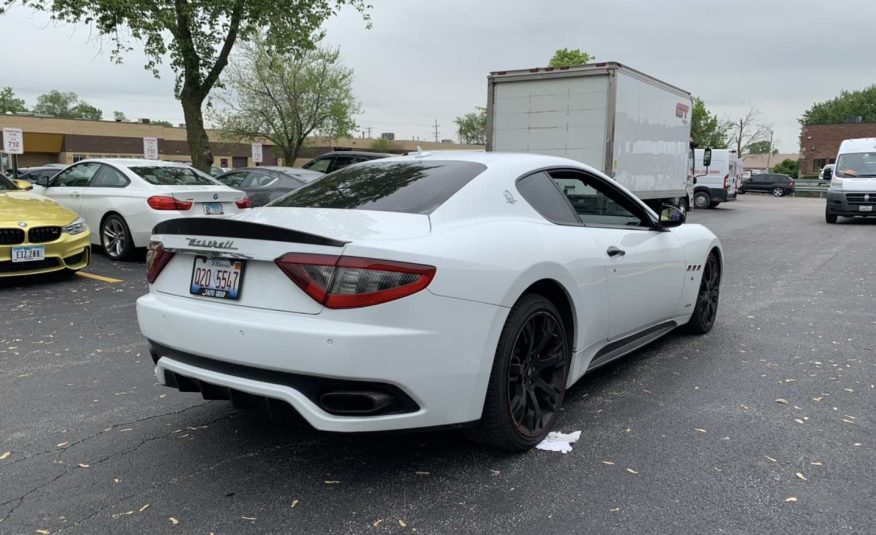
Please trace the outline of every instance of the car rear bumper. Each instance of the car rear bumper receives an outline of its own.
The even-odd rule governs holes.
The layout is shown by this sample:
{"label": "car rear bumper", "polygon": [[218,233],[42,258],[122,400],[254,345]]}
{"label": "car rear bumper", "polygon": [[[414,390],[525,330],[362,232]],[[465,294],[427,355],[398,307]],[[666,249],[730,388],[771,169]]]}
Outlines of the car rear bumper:
{"label": "car rear bumper", "polygon": [[[829,190],[827,194],[827,204],[826,208],[828,213],[834,215],[850,217],[876,217],[876,191],[870,192],[849,192]],[[864,201],[864,195],[867,195],[869,201]],[[871,207],[868,211],[866,207]],[[849,194],[853,197],[850,199]]]}
{"label": "car rear bumper", "polygon": [[709,188],[710,196],[713,202],[730,202],[736,200],[736,192],[731,193],[726,190],[722,188]]}
{"label": "car rear bumper", "polygon": [[[354,432],[433,427],[479,420],[499,333],[508,311],[502,307],[438,296],[425,291],[403,299],[373,307],[342,311],[326,310],[316,316],[258,309],[232,310],[224,304],[152,292],[137,300],[137,313],[141,331],[151,342],[156,375],[160,383],[186,390],[200,390],[207,397],[226,399],[226,394],[239,393],[283,401],[289,404],[315,428],[328,431]],[[359,416],[337,414],[321,402],[321,394],[338,390],[389,393],[394,401],[387,410]]]}

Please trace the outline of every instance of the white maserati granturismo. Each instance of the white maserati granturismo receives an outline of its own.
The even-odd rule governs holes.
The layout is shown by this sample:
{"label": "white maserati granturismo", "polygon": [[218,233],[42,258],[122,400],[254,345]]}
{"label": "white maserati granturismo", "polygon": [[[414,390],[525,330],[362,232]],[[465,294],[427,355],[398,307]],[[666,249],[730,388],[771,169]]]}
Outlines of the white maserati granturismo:
{"label": "white maserati granturismo", "polygon": [[157,378],[164,385],[241,405],[285,402],[319,430],[350,432],[468,425],[472,434],[499,448],[524,451],[542,440],[554,424],[567,388],[586,373],[681,327],[692,333],[707,333],[715,323],[723,262],[720,241],[706,227],[684,223],[685,213],[669,205],[659,215],[598,170],[567,159],[526,154],[454,152],[420,153],[354,165],[329,175],[260,208],[226,219],[189,218],[166,221],[155,227],[147,258],[150,292],[137,301],[138,324],[150,344]]}

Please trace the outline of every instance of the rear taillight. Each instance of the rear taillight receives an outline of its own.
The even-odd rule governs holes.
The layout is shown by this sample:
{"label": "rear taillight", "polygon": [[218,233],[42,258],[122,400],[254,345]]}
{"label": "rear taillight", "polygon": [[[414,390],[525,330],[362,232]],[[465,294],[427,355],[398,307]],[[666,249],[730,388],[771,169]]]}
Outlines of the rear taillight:
{"label": "rear taillight", "polygon": [[180,201],[171,196],[152,196],[147,199],[147,203],[153,210],[176,210],[183,211],[191,209],[193,203],[190,201]]}
{"label": "rear taillight", "polygon": [[724,178],[724,189],[730,188],[729,187],[729,174],[726,174]]}
{"label": "rear taillight", "polygon": [[149,243],[147,251],[146,261],[147,269],[147,280],[150,284],[154,282],[167,264],[173,257],[175,253],[166,250],[161,242],[153,242]]}
{"label": "rear taillight", "polygon": [[288,253],[274,261],[287,276],[315,300],[328,308],[337,309],[365,307],[387,302],[408,296],[426,288],[435,276],[436,268],[432,266],[366,258],[297,253]]}
{"label": "rear taillight", "polygon": [[253,207],[252,202],[249,196],[246,196],[241,199],[235,200],[236,206],[240,209],[245,209]]}

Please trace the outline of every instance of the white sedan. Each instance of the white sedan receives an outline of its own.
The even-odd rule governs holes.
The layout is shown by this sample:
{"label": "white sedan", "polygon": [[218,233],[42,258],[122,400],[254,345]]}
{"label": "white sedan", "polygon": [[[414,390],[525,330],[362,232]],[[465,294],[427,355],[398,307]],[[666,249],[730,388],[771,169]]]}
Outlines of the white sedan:
{"label": "white sedan", "polygon": [[585,374],[682,326],[691,333],[708,333],[716,318],[723,259],[717,236],[700,225],[684,224],[684,212],[668,206],[660,216],[615,182],[593,168],[563,158],[499,153],[439,152],[389,158],[350,166],[241,216],[206,223],[198,218],[168,221],[156,227],[148,259],[149,293],[136,302],[140,328],[150,344],[157,379],[165,385],[246,406],[275,399],[289,404],[318,429],[345,433],[469,424],[473,434],[500,448],[522,451],[540,442],[553,426],[567,388]]}
{"label": "white sedan", "polygon": [[39,181],[33,190],[58,202],[81,216],[92,230],[92,242],[103,247],[106,254],[116,261],[130,258],[137,247],[146,247],[153,228],[159,222],[182,217],[201,216],[217,217],[238,214],[251,207],[251,202],[244,192],[230,188],[189,166],[166,161],[127,159],[87,159],[79,162],[63,170],[51,179]]}

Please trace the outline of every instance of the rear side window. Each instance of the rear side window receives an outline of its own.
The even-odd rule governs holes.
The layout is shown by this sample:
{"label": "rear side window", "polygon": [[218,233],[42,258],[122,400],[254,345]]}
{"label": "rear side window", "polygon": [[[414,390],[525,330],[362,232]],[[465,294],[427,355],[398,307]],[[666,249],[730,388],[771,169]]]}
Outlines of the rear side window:
{"label": "rear side window", "polygon": [[540,172],[521,179],[517,185],[518,191],[529,204],[544,217],[553,223],[578,225],[579,221],[566,199],[547,174]]}
{"label": "rear side window", "polygon": [[466,184],[486,169],[485,165],[473,162],[449,161],[424,161],[384,162],[377,160],[337,171],[305,186],[271,203],[270,206],[354,209],[429,214],[442,204]]}
{"label": "rear side window", "polygon": [[198,172],[194,168],[184,167],[160,166],[137,166],[129,169],[148,182],[154,185],[184,185],[188,186],[193,185],[201,185],[205,186],[214,185],[218,185],[211,178]]}

